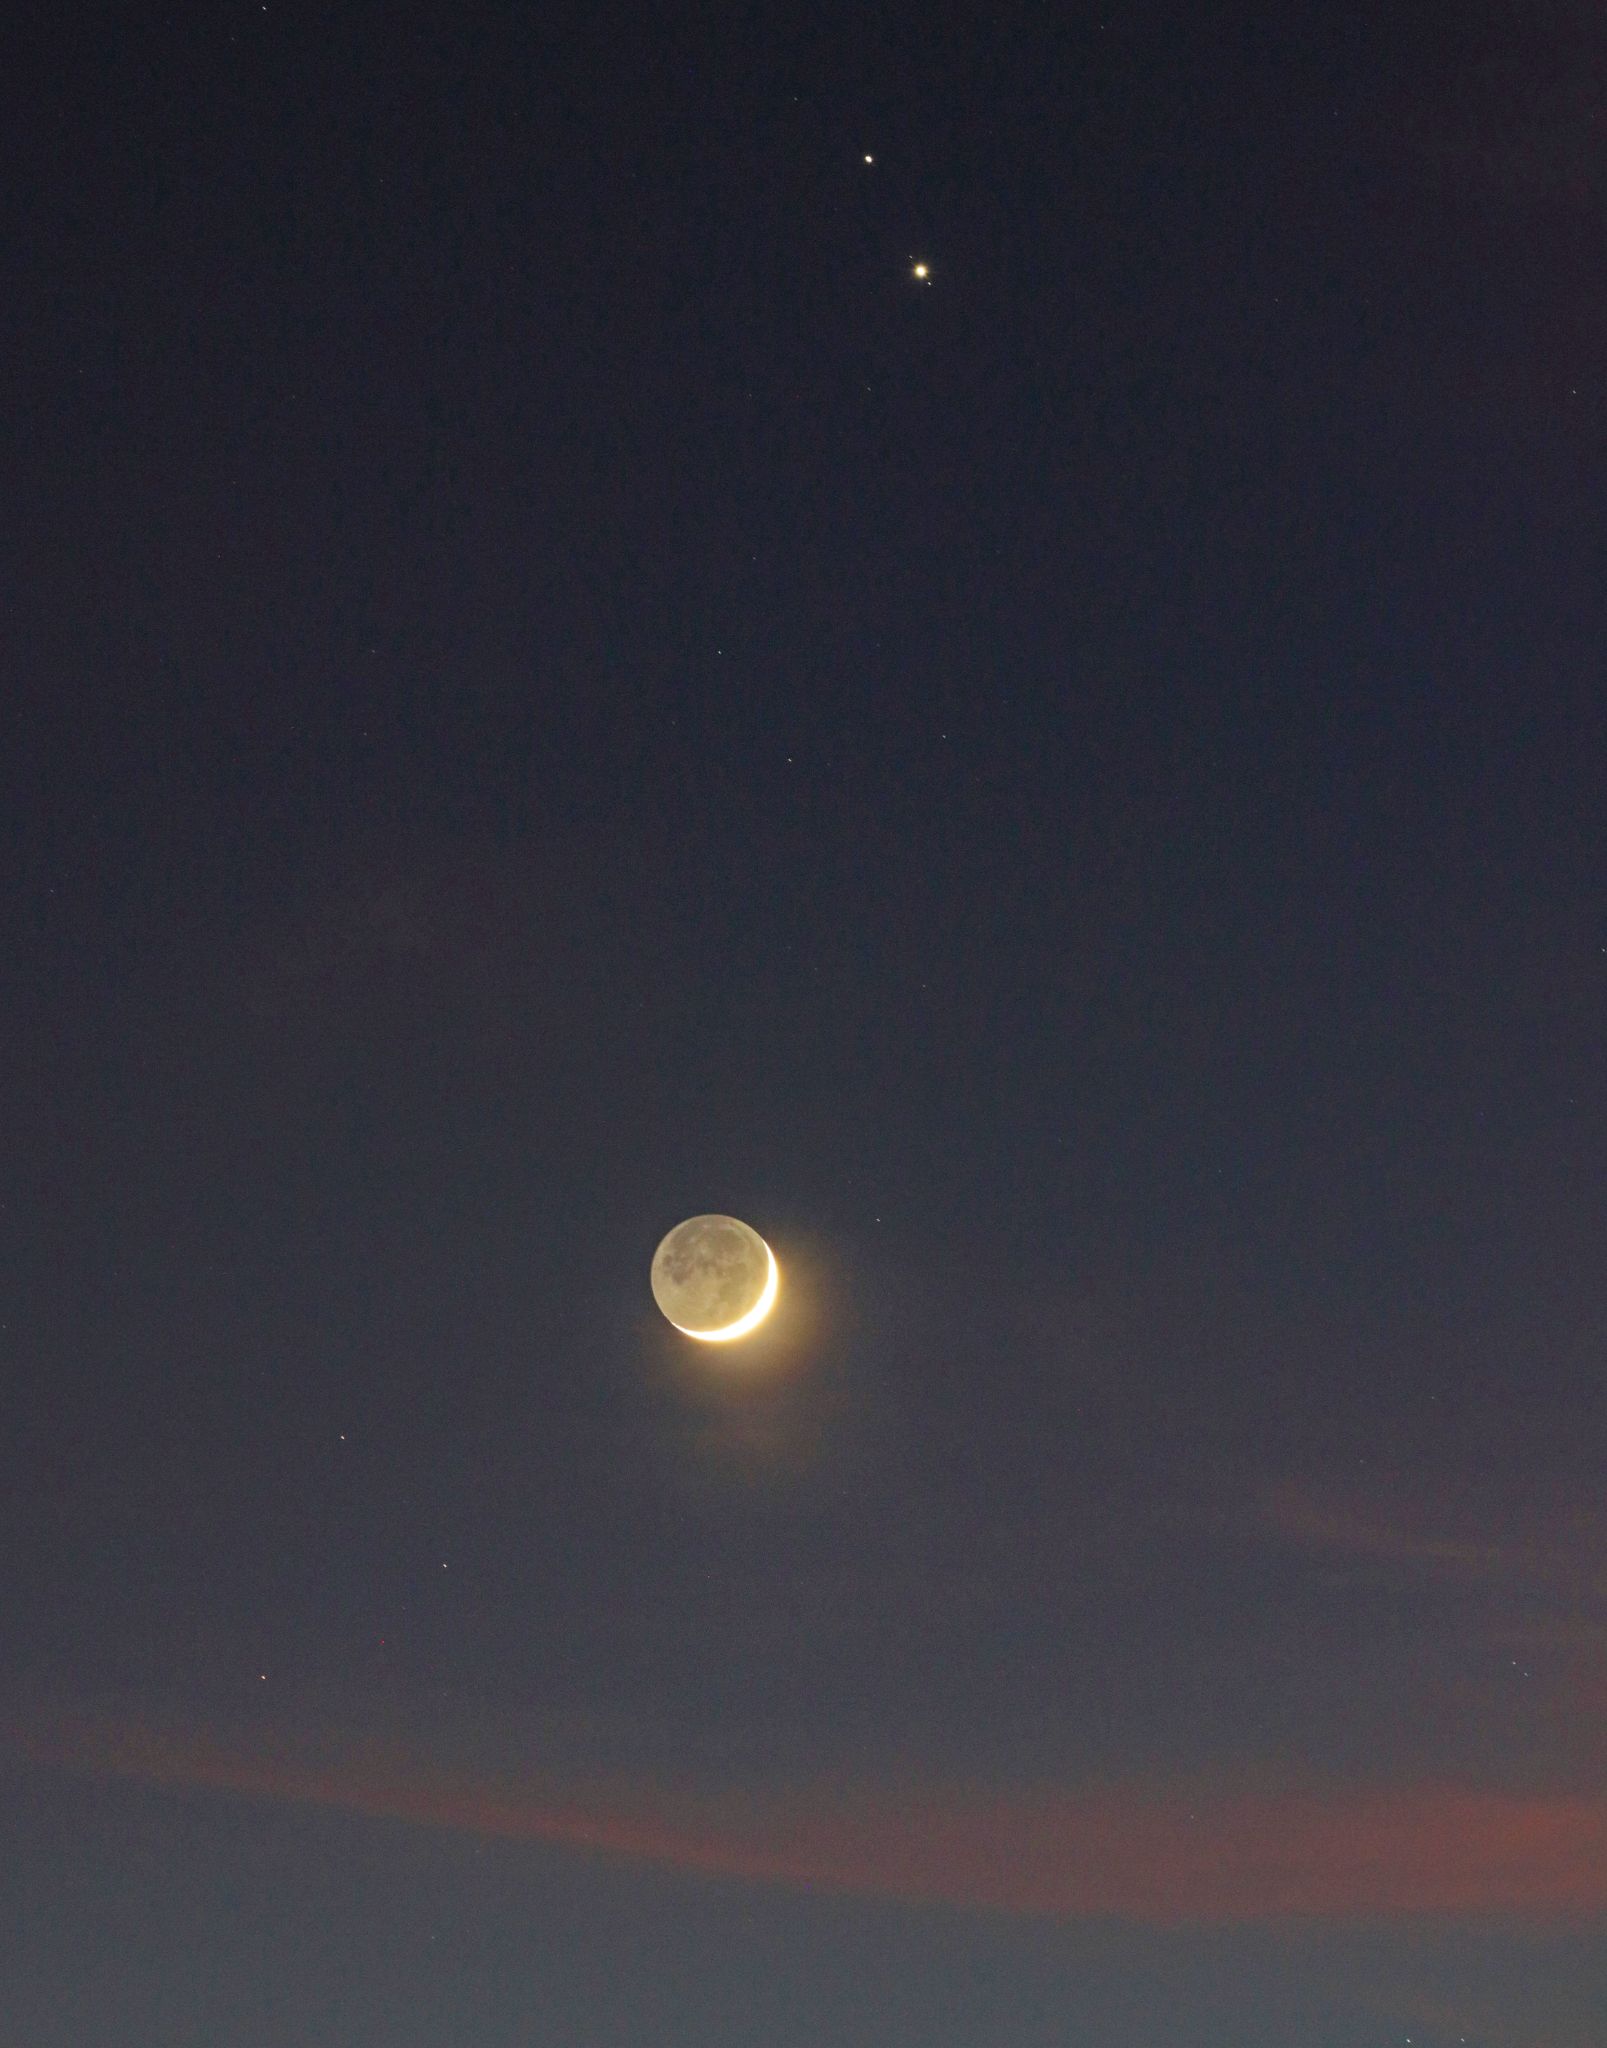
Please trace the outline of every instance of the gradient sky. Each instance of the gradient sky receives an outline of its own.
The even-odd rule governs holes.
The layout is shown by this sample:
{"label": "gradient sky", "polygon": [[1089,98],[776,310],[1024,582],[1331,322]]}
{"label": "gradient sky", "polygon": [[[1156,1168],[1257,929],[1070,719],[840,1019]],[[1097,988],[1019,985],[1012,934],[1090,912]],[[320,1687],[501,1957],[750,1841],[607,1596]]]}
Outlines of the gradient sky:
{"label": "gradient sky", "polygon": [[[1607,2041],[1607,384],[1607,36],[1595,7],[1469,5],[1449,27],[1380,7],[977,9],[221,5],[197,11],[27,9],[4,153],[0,1086],[0,2048],[1603,2048]],[[675,1336],[646,1287],[659,1235],[709,1208],[751,1220],[782,1262],[782,1303],[754,1340],[716,1356]]]}

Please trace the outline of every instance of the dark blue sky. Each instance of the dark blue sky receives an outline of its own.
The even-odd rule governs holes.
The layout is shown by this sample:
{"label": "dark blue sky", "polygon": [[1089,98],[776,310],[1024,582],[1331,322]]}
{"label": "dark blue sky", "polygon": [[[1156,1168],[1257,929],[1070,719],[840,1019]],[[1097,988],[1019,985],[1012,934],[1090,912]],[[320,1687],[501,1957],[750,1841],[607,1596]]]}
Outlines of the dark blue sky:
{"label": "dark blue sky", "polygon": [[[1607,1842],[1606,1336],[1606,167],[1592,10],[1476,7],[1439,29],[1371,8],[851,11],[230,5],[199,18],[35,13],[21,43],[26,109],[6,133],[0,862],[0,1366],[0,1774],[0,2048],[772,2045],[1602,2048]],[[750,1219],[782,1262],[782,1305],[739,1357],[689,1355],[647,1293],[652,1247],[679,1216],[714,1208]]]}

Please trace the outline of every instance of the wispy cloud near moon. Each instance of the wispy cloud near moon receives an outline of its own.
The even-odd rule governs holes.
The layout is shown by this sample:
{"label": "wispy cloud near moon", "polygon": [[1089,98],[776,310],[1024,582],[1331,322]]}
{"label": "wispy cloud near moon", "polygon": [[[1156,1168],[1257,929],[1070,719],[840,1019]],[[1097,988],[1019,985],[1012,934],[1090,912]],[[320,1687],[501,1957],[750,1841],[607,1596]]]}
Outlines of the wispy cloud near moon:
{"label": "wispy cloud near moon", "polygon": [[1065,1920],[1113,1917],[1159,1925],[1220,1924],[1291,1918],[1331,1921],[1482,1915],[1569,1919],[1607,1915],[1607,1797],[1574,1794],[1528,1795],[1439,1784],[1281,1790],[1124,1783],[1075,1790],[928,1785],[790,1790],[764,1797],[617,1785],[570,1797],[536,1782],[460,1774],[398,1751],[307,1752],[210,1736],[83,1723],[19,1741],[37,1763],[153,1786],[333,1810],[384,1820],[555,1847],[708,1877]]}

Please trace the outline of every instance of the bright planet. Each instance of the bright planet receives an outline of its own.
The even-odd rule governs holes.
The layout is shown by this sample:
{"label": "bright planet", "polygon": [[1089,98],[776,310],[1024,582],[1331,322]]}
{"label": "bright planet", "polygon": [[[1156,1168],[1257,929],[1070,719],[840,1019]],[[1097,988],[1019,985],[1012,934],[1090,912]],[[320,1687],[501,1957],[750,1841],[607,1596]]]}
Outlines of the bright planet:
{"label": "bright planet", "polygon": [[767,1243],[749,1225],[727,1215],[707,1214],[689,1218],[672,1229],[659,1244],[651,1268],[651,1287],[658,1308],[678,1331],[704,1342],[727,1342],[747,1335],[765,1319],[774,1303],[779,1285],[779,1270]]}

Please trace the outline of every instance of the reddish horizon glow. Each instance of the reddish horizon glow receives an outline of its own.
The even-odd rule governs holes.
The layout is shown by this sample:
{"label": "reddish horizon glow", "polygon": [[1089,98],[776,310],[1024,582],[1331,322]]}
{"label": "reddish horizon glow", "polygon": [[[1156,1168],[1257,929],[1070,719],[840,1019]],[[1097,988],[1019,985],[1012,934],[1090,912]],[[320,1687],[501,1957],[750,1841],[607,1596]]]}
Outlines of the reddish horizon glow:
{"label": "reddish horizon glow", "polygon": [[688,1875],[1051,1919],[1117,1918],[1158,1925],[1213,1925],[1290,1918],[1330,1921],[1488,1915],[1561,1920],[1607,1914],[1607,1797],[1575,1793],[1524,1794],[1445,1783],[1281,1789],[1130,1782],[1078,1789],[949,1785],[789,1791],[756,1797],[617,1783],[573,1798],[539,1785],[459,1773],[414,1756],[370,1750],[317,1759],[207,1734],[81,1723],[18,1740],[33,1761],[102,1778],[298,1806],[607,1856]]}

